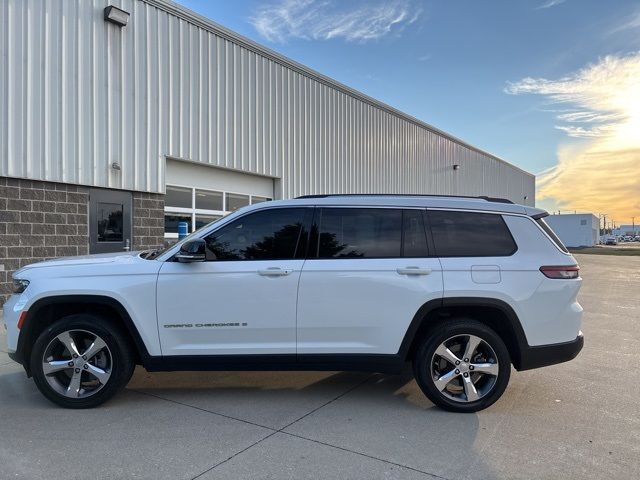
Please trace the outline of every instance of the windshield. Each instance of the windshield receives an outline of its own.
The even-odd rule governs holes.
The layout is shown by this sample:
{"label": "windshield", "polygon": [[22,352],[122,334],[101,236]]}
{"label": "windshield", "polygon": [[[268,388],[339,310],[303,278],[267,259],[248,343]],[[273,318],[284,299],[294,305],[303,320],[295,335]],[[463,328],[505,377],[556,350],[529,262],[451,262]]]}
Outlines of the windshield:
{"label": "windshield", "polygon": [[166,245],[162,248],[154,249],[143,251],[140,255],[142,259],[152,260],[158,257],[171,248],[178,246],[191,239],[198,233],[202,230],[207,228],[227,217],[221,217],[201,227],[195,231],[180,240],[176,243]]}

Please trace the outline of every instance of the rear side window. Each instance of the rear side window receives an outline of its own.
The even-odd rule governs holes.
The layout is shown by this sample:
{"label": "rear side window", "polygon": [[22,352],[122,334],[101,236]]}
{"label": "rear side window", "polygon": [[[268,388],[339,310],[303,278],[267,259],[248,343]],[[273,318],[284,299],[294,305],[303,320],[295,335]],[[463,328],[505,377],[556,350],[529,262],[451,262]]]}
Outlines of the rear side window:
{"label": "rear side window", "polygon": [[499,256],[510,256],[517,250],[517,246],[510,232],[501,215],[497,214],[451,211],[428,211],[429,219],[437,256],[443,257],[476,257]]}
{"label": "rear side window", "polygon": [[566,253],[569,253],[567,249],[559,238],[551,228],[544,220],[543,218],[539,218],[535,220],[539,225],[562,251]]}
{"label": "rear side window", "polygon": [[396,209],[344,208],[322,208],[320,212],[318,222],[318,232],[319,232],[317,257],[326,259],[331,258],[387,258],[400,257],[402,244],[402,210]]}

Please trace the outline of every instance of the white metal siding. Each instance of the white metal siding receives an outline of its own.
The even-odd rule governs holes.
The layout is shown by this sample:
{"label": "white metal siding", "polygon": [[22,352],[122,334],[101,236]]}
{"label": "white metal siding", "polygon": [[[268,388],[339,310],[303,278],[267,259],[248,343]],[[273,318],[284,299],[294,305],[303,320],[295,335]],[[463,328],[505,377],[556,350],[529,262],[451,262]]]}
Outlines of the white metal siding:
{"label": "white metal siding", "polygon": [[599,240],[599,218],[592,214],[563,214],[559,215],[550,215],[544,219],[567,247],[576,247],[593,246],[597,244]]}
{"label": "white metal siding", "polygon": [[[242,39],[190,12],[161,0],[5,0],[0,3],[0,116],[0,175],[154,192],[164,191],[165,156],[178,158],[282,179],[280,196],[287,198],[302,194],[362,192],[462,194],[504,196],[520,203],[534,205],[534,176],[454,139],[286,59]],[[103,9],[111,2],[132,13],[128,25],[123,29],[103,21]],[[122,164],[119,172],[110,167],[112,161]],[[454,163],[462,165],[458,171],[452,169]]]}

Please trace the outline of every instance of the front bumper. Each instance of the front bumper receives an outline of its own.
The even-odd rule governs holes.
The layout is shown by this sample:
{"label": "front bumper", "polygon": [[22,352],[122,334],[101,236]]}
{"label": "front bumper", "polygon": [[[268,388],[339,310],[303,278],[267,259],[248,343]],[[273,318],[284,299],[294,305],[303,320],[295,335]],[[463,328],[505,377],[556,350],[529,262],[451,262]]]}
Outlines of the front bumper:
{"label": "front bumper", "polygon": [[21,331],[18,328],[18,321],[24,306],[23,302],[20,301],[20,295],[13,295],[4,303],[3,310],[2,320],[6,329],[7,338],[6,338],[8,353],[9,357],[16,362],[21,363],[20,357],[17,353],[18,347],[18,339]]}
{"label": "front bumper", "polygon": [[584,344],[584,338],[581,330],[575,340],[554,344],[534,346],[529,346],[522,350],[518,371],[533,369],[564,362],[574,359],[582,349]]}

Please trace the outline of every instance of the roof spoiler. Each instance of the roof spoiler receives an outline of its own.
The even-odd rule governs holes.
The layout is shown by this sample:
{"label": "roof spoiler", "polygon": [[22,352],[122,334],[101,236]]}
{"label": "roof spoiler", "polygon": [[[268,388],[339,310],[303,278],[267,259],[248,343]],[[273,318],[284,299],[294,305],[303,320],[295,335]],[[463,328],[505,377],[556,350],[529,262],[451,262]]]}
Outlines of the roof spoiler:
{"label": "roof spoiler", "polygon": [[544,218],[550,215],[549,214],[549,213],[545,211],[540,213],[538,213],[530,216],[535,220],[536,220]]}

